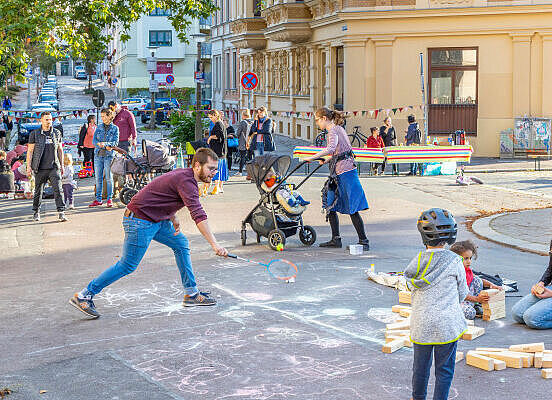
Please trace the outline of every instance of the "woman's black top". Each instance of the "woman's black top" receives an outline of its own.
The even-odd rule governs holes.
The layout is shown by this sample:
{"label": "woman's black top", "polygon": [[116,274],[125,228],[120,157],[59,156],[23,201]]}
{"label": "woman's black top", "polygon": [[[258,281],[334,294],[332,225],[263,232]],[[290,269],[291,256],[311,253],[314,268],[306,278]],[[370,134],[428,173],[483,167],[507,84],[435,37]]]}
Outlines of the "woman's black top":
{"label": "woman's black top", "polygon": [[226,138],[224,125],[221,121],[217,121],[214,125],[211,131],[211,136],[216,136],[216,138],[211,139],[209,145],[212,150],[220,157],[226,157]]}

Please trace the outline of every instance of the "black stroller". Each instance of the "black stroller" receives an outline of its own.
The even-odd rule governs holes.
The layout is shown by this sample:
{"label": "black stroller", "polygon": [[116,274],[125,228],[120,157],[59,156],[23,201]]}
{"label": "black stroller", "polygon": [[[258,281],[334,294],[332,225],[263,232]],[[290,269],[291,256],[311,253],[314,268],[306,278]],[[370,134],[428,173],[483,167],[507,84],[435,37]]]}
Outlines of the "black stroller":
{"label": "black stroller", "polygon": [[161,174],[171,171],[174,167],[176,160],[171,150],[170,146],[160,143],[147,140],[142,140],[142,156],[134,158],[127,152],[119,148],[114,148],[115,151],[123,155],[123,157],[118,157],[113,160],[111,167],[112,173],[127,177],[124,185],[119,194],[119,198],[122,203],[127,205],[135,194],[146,185],[155,177]]}
{"label": "black stroller", "polygon": [[[319,169],[320,165],[311,172],[297,185],[284,183],[290,176],[307,162],[302,162],[288,174],[291,162],[290,156],[263,155],[258,157],[251,163],[247,164],[248,175],[252,177],[261,195],[259,202],[248,214],[242,222],[241,233],[241,239],[242,245],[246,245],[246,224],[250,225],[257,235],[257,243],[261,242],[261,237],[267,237],[270,248],[277,250],[285,245],[286,238],[295,235],[299,229],[299,239],[304,244],[310,246],[316,242],[316,233],[313,227],[303,224],[302,214],[306,206],[289,206],[277,191],[286,187],[292,190],[297,190]],[[265,179],[270,171],[281,177],[281,181],[270,188],[266,186]]]}

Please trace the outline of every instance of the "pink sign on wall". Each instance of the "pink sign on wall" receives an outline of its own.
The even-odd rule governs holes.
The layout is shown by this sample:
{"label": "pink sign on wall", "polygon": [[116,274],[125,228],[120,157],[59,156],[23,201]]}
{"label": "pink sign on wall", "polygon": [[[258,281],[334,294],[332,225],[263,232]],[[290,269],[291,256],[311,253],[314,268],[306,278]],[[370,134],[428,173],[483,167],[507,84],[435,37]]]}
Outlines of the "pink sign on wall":
{"label": "pink sign on wall", "polygon": [[172,74],[173,72],[173,63],[171,62],[159,62],[158,60],[157,65],[157,69],[156,73],[161,74]]}

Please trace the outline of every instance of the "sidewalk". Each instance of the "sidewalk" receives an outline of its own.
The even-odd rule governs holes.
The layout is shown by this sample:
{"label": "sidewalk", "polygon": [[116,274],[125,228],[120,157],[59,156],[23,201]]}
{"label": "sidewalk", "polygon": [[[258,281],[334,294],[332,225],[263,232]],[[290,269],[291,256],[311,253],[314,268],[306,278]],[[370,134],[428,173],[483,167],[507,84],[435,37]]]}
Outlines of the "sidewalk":
{"label": "sidewalk", "polygon": [[527,210],[517,212],[496,214],[491,216],[478,219],[473,223],[472,228],[477,235],[482,236],[490,240],[523,250],[542,255],[548,255],[550,241],[552,237],[552,228],[550,225],[550,220],[552,216],[552,209],[546,207],[545,209]]}

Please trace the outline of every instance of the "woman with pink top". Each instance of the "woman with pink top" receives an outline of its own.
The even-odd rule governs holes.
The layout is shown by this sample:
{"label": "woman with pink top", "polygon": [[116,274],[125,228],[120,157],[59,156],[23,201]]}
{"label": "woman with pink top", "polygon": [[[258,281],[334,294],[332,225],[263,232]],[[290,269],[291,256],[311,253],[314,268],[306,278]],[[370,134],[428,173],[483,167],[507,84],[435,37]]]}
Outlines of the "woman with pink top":
{"label": "woman with pink top", "polygon": [[342,244],[339,231],[339,222],[337,213],[350,215],[353,224],[358,234],[359,244],[363,245],[365,251],[369,250],[369,242],[365,233],[364,224],[359,212],[369,208],[364,192],[362,188],[354,162],[354,157],[351,145],[346,132],[342,126],[344,119],[343,114],[338,111],[333,111],[326,108],[316,110],[315,117],[319,129],[328,131],[327,140],[328,144],[326,148],[305,161],[313,161],[331,154],[330,160],[320,162],[329,164],[330,176],[324,187],[322,200],[323,206],[326,210],[332,233],[332,240],[320,244],[320,247],[342,248]]}

